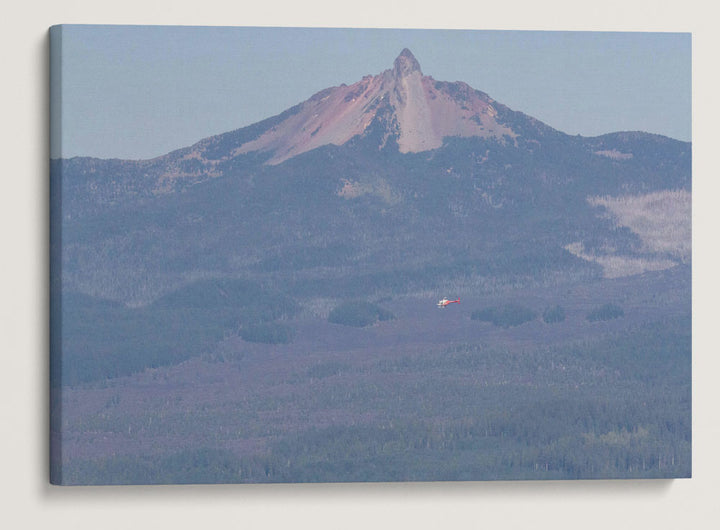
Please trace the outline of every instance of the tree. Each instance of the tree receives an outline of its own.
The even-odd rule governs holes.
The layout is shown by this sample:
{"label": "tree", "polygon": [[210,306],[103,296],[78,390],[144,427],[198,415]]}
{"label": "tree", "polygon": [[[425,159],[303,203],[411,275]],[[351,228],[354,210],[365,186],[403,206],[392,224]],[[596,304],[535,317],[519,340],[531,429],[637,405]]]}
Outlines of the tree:
{"label": "tree", "polygon": [[358,327],[364,327],[373,324],[378,321],[392,320],[395,316],[390,312],[376,304],[364,301],[348,301],[343,303],[331,311],[328,317],[328,321],[332,323]]}
{"label": "tree", "polygon": [[624,313],[623,309],[618,305],[611,303],[607,303],[591,311],[586,317],[588,321],[604,321],[622,317]]}
{"label": "tree", "polygon": [[241,329],[239,333],[243,340],[250,342],[254,342],[270,344],[286,344],[291,342],[293,333],[291,328],[277,322],[267,322],[248,326]]}
{"label": "tree", "polygon": [[566,317],[564,308],[559,305],[547,307],[543,313],[543,321],[546,323],[556,323],[564,321]]}
{"label": "tree", "polygon": [[505,306],[489,308],[475,311],[471,314],[471,319],[493,323],[494,325],[506,328],[520,325],[524,323],[532,320],[536,317],[536,313],[532,310],[526,307],[511,304]]}

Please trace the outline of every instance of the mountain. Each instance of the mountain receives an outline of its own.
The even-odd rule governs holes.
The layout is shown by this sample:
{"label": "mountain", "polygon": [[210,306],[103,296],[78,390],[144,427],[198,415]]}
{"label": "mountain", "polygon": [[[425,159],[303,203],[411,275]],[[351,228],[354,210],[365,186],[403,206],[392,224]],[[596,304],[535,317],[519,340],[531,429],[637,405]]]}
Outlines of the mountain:
{"label": "mountain", "polygon": [[423,76],[419,63],[407,48],[395,59],[393,67],[376,76],[368,75],[356,83],[326,89],[279,115],[242,129],[204,139],[192,146],[152,160],[132,162],[128,161],[102,162],[79,158],[77,171],[93,175],[102,165],[119,177],[115,191],[119,193],[128,186],[133,189],[154,183],[154,192],[167,191],[187,183],[222,174],[222,163],[252,153],[263,159],[263,163],[275,165],[322,146],[346,144],[352,140],[372,134],[376,136],[378,150],[390,142],[402,153],[415,153],[440,148],[446,137],[515,138],[519,135],[512,127],[541,134],[557,132],[530,117],[513,118],[511,111],[485,94],[461,82],[439,82],[428,76]]}
{"label": "mountain", "polygon": [[[642,132],[618,132],[591,138],[567,135],[460,82],[441,82],[424,75],[414,55],[404,49],[390,69],[350,85],[329,88],[276,116],[150,160],[67,159],[51,161],[51,481],[63,484],[531,479],[688,477],[691,472],[691,144]],[[436,301],[445,297],[462,302],[439,310]]]}
{"label": "mountain", "polygon": [[[392,68],[349,85],[329,88],[278,115],[240,129],[201,140],[195,144],[154,159],[134,161],[79,158],[51,161],[52,194],[60,208],[53,212],[54,224],[62,229],[62,276],[64,289],[142,306],[199,278],[230,277],[264,282],[285,294],[343,297],[382,292],[413,292],[463,280],[479,285],[512,276],[536,279],[554,274],[618,276],[671,267],[689,260],[691,144],[641,132],[620,132],[592,138],[570,136],[503,104],[461,82],[442,82],[425,75],[412,53],[405,48],[395,60]],[[630,202],[653,217],[649,227],[626,215]],[[675,216],[650,215],[656,204],[667,204]],[[664,235],[666,246],[652,244]]]}

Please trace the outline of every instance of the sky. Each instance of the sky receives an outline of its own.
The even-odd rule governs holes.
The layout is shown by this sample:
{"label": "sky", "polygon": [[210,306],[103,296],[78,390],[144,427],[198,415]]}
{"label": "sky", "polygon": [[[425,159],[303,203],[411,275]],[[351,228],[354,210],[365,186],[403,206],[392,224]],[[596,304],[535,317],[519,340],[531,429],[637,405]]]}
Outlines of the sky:
{"label": "sky", "polygon": [[148,159],[187,146],[206,137],[244,127],[281,112],[325,88],[352,83],[390,68],[403,47],[411,49],[425,74],[441,81],[463,81],[503,104],[534,117],[565,133],[592,136],[623,130],[639,130],[691,141],[691,37],[689,33],[652,33],[373,29],[66,25],[51,32],[51,157],[93,156],[101,158]]}

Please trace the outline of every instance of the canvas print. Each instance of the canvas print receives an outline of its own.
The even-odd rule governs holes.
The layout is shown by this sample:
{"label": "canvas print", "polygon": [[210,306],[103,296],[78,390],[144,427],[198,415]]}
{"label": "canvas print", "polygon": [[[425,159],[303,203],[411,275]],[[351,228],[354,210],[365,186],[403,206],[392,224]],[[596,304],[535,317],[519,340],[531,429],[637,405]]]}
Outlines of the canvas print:
{"label": "canvas print", "polygon": [[640,33],[62,25],[51,28],[50,295],[51,347],[50,482],[63,485],[118,484],[358,482],[667,478],[691,477],[691,34]]}

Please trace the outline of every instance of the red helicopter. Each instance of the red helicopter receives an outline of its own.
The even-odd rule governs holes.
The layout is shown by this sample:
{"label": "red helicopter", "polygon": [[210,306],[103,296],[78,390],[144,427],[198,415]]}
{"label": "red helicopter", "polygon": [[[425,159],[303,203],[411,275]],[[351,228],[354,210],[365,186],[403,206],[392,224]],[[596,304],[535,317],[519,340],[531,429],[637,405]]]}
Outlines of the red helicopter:
{"label": "red helicopter", "polygon": [[450,304],[456,303],[460,303],[460,299],[454,300],[449,300],[446,298],[441,299],[437,304],[438,308],[445,308]]}

